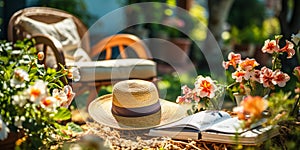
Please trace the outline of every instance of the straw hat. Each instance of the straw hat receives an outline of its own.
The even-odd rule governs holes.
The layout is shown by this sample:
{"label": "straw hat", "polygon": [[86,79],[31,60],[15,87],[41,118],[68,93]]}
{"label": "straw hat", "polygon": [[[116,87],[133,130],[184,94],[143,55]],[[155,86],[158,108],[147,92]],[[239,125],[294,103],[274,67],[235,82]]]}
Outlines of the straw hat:
{"label": "straw hat", "polygon": [[141,80],[124,80],[126,81],[121,81],[114,85],[113,89],[112,94],[105,95],[98,98],[91,102],[88,108],[89,113],[92,118],[99,123],[104,125],[118,129],[127,130],[132,130],[147,129],[167,124],[178,120],[186,116],[186,109],[175,103],[164,100],[159,98],[157,90],[155,86],[152,82]]}

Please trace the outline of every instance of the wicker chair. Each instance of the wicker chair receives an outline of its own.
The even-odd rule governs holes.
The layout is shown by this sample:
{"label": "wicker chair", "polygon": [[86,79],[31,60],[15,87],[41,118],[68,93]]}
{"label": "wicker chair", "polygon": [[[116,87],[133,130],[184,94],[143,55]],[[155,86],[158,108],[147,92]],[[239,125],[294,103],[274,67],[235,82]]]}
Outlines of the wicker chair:
{"label": "wicker chair", "polygon": [[[84,24],[76,17],[64,11],[52,8],[44,7],[30,7],[18,11],[11,17],[8,28],[8,39],[13,42],[28,37],[35,39],[38,49],[47,54],[43,62],[46,67],[59,67],[60,64],[66,67],[74,66],[79,68],[81,77],[80,81],[71,83],[75,92],[79,95],[84,92],[89,91],[89,95],[87,99],[87,103],[97,97],[98,92],[103,85],[110,85],[121,80],[130,79],[140,79],[155,82],[157,74],[156,69],[156,63],[150,60],[152,57],[142,40],[135,36],[130,34],[119,34],[113,35],[102,40],[97,43],[91,49],[90,46],[89,33]],[[112,51],[113,47],[117,47],[121,58],[112,59]],[[128,58],[127,52],[129,48],[135,52],[137,58]],[[105,54],[105,60],[97,60],[98,56]],[[65,39],[71,36],[71,40],[67,40]],[[50,66],[47,62],[53,63]],[[78,55],[81,57],[77,59]],[[67,31],[62,34],[63,31]]]}

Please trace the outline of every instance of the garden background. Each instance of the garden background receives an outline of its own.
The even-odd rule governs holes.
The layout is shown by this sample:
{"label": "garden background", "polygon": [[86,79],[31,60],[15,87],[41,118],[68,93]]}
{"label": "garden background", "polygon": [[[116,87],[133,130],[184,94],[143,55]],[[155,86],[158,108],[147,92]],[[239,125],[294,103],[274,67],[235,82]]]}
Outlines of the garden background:
{"label": "garden background", "polygon": [[[34,6],[45,6],[57,8],[64,10],[73,14],[82,20],[89,29],[99,18],[110,12],[123,6],[141,2],[160,2],[167,3],[171,6],[178,6],[188,11],[193,18],[195,19],[193,23],[186,22],[182,19],[186,26],[191,25],[197,25],[197,23],[205,24],[213,35],[222,51],[225,60],[228,53],[232,51],[237,53],[241,53],[243,57],[253,57],[262,65],[270,66],[271,57],[267,54],[262,53],[261,49],[266,39],[272,38],[276,35],[281,34],[286,39],[291,39],[291,35],[297,33],[300,29],[300,8],[300,1],[296,0],[250,0],[246,1],[238,0],[160,0],[114,0],[110,1],[98,0],[16,0],[0,0],[0,21],[1,29],[0,36],[3,40],[7,39],[6,29],[8,24],[9,19],[13,13],[22,8]],[[210,75],[210,71],[203,53],[198,46],[185,35],[169,27],[156,24],[144,24],[133,26],[123,30],[122,33],[131,33],[136,35],[143,39],[150,38],[161,38],[172,39],[177,38],[189,40],[187,54],[196,69],[197,74],[206,75]],[[161,92],[161,96],[168,100],[175,101],[177,96],[181,95],[181,86],[185,84],[191,86],[194,82],[193,76],[191,77],[189,71],[189,66],[178,64],[184,73],[178,74],[174,68],[162,60],[155,60],[158,64],[158,75],[160,79],[158,86]],[[299,53],[296,52],[296,56],[291,59],[285,60],[282,63],[284,71],[289,73],[291,79],[283,90],[286,92],[293,91],[297,80],[292,74],[294,68],[300,64]],[[96,39],[108,36],[114,33],[114,29],[109,26],[109,24],[120,23],[126,24],[129,18],[123,17],[121,21],[112,19],[110,23],[102,23],[98,24],[101,29],[97,32],[92,32],[91,39]],[[190,27],[193,31],[190,31],[197,41],[201,43],[205,43],[207,33],[206,28]],[[155,8],[159,10],[151,14],[155,17],[173,16],[172,7],[167,8]],[[109,86],[101,89],[99,96],[107,93],[111,93],[112,88]],[[233,97],[226,95],[229,103],[228,108],[234,105]],[[204,55],[214,55],[214,51],[218,51],[218,49],[211,49]],[[161,55],[160,52],[150,50],[153,55]],[[85,104],[74,104],[75,107],[84,107]],[[85,94],[77,98],[80,99],[85,99]],[[299,141],[299,136],[295,136],[295,141]],[[296,145],[290,140],[292,148]],[[91,43],[96,42],[92,40]],[[283,45],[286,43],[279,43]]]}

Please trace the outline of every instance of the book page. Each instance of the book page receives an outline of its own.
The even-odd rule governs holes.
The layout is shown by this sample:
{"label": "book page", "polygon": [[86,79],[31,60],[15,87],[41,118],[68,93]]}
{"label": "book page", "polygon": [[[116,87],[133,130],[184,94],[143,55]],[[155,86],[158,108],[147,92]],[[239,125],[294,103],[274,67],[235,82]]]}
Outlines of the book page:
{"label": "book page", "polygon": [[216,132],[202,132],[202,140],[205,141],[215,142],[232,144],[236,144],[236,142],[239,142],[240,144],[247,145],[253,145],[260,144],[269,139],[280,134],[278,128],[279,127],[269,126],[266,127],[260,126],[259,127],[245,131],[238,135],[238,137],[234,137],[237,135],[233,134],[224,133]]}
{"label": "book page", "polygon": [[206,130],[209,127],[218,122],[231,118],[229,114],[227,112],[221,111],[202,111],[184,118],[176,122],[163,126],[154,129],[159,129],[178,128],[189,128],[194,129],[200,131]]}
{"label": "book page", "polygon": [[239,133],[243,132],[243,131],[241,127],[242,123],[243,122],[237,119],[239,118],[235,117],[234,118],[230,118],[223,121],[217,123],[213,125],[206,129],[206,131],[214,131],[226,133]]}
{"label": "book page", "polygon": [[265,122],[266,122],[266,119],[264,118],[257,122],[251,125],[249,129],[242,129],[242,127],[243,121],[238,119],[237,117],[232,117],[234,118],[227,119],[225,120],[212,125],[212,126],[207,129],[207,131],[216,131],[226,133],[232,133],[230,134],[238,133],[242,133],[250,129],[256,128],[257,127],[261,125]]}

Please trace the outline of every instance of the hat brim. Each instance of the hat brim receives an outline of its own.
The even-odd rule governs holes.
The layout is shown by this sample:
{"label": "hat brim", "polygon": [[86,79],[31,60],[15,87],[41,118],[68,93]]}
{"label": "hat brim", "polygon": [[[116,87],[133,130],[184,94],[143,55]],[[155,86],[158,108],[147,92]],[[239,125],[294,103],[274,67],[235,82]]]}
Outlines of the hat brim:
{"label": "hat brim", "polygon": [[158,112],[152,115],[139,117],[122,117],[113,115],[111,111],[112,103],[112,94],[107,94],[96,99],[89,104],[88,111],[90,115],[95,121],[99,123],[116,129],[127,130],[137,130],[148,129],[168,124],[176,121],[183,118],[183,117],[187,116],[187,109],[178,104],[166,100],[160,99],[159,99],[161,107],[161,111]]}

